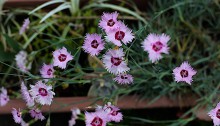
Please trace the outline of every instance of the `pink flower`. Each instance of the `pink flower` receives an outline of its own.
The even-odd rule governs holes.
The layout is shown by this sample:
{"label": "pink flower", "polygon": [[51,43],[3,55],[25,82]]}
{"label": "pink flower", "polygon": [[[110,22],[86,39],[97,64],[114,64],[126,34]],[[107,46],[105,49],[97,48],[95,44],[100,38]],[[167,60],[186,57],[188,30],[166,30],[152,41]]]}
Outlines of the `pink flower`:
{"label": "pink flower", "polygon": [[106,126],[107,119],[107,115],[106,112],[102,111],[99,111],[95,112],[90,112],[92,113],[85,112],[86,126]]}
{"label": "pink flower", "polygon": [[42,121],[42,120],[46,119],[45,118],[42,114],[41,110],[34,108],[29,111],[29,112],[32,118],[35,118],[35,120],[39,120],[38,119]]}
{"label": "pink flower", "polygon": [[168,48],[167,43],[170,39],[170,37],[168,35],[164,34],[160,35],[151,33],[151,34],[148,35],[142,44],[142,47],[145,49],[143,50],[148,52],[150,61],[152,61],[152,63],[153,63],[161,59],[162,57],[162,53],[168,54],[169,52],[168,53],[169,47]]}
{"label": "pink flower", "polygon": [[76,124],[76,119],[77,119],[79,114],[81,113],[79,109],[77,108],[75,109],[71,109],[72,113],[72,116],[70,120],[69,121],[69,126],[72,126]]}
{"label": "pink flower", "polygon": [[129,84],[133,83],[133,76],[129,74],[118,74],[113,80],[120,84]]}
{"label": "pink flower", "polygon": [[[54,76],[54,74],[53,74],[55,70],[53,69],[53,65],[49,65],[43,64],[42,68],[40,70],[41,76],[44,78],[53,78]],[[48,81],[48,79],[45,79],[45,81]]]}
{"label": "pink flower", "polygon": [[14,107],[12,111],[13,118],[16,124],[17,123],[21,123],[23,119],[22,118],[22,113],[19,108],[18,112]]}
{"label": "pink flower", "polygon": [[109,71],[111,73],[115,74],[115,75],[123,73],[130,70],[130,68],[128,68],[126,62],[124,60],[124,55],[125,55],[122,48],[120,48],[116,50],[111,49],[106,52],[106,53],[103,57],[103,61],[104,65],[108,72]]}
{"label": "pink flower", "polygon": [[118,25],[119,25],[117,20],[118,14],[117,12],[112,12],[114,13],[103,13],[103,14],[99,23],[99,27],[103,29],[104,30],[106,31],[104,32],[108,32],[113,30],[119,27]]}
{"label": "pink flower", "polygon": [[24,83],[23,81],[21,84],[21,91],[22,97],[25,101],[27,106],[30,107],[34,106],[35,102],[34,104],[34,100],[30,95],[27,88]]}
{"label": "pink flower", "polygon": [[55,50],[53,53],[53,60],[54,64],[52,65],[56,66],[61,67],[59,68],[65,69],[68,61],[69,61],[73,59],[73,56],[69,53],[68,53],[66,48],[64,47],[61,49]]}
{"label": "pink flower", "polygon": [[28,122],[27,124],[23,119],[21,122],[21,126],[29,126]]}
{"label": "pink flower", "polygon": [[216,107],[209,112],[208,114],[213,120],[214,126],[219,126],[220,124],[220,103],[218,103]]}
{"label": "pink flower", "polygon": [[124,23],[120,22],[119,23],[119,27],[116,29],[107,33],[106,40],[113,43],[117,46],[122,46],[121,42],[123,42],[125,45],[131,42],[134,38],[134,36],[131,30],[126,26],[125,25]]}
{"label": "pink flower", "polygon": [[107,118],[108,116],[107,121],[108,122],[112,121],[116,122],[120,122],[123,118],[123,116],[121,112],[118,111],[121,110],[117,107],[113,105],[112,106],[110,102],[109,102],[102,108],[99,107],[95,110],[98,111],[103,111],[107,113]]}
{"label": "pink flower", "polygon": [[81,112],[79,111],[81,110],[77,108],[72,108],[74,109],[71,109],[72,114],[72,118],[78,118],[78,117],[77,114],[78,116]]}
{"label": "pink flower", "polygon": [[42,105],[50,105],[52,101],[53,97],[53,95],[54,95],[56,94],[52,91],[50,90],[52,90],[52,86],[48,86],[43,83],[41,82],[43,81],[39,81],[34,85],[30,85],[31,89],[30,92],[31,96],[35,99],[36,102]]}
{"label": "pink flower", "polygon": [[28,54],[27,56],[27,52],[24,51],[20,51],[15,57],[17,67],[23,72],[29,72],[27,71],[31,69],[31,63],[28,62],[27,58]]}
{"label": "pink flower", "polygon": [[180,67],[176,67],[173,71],[173,74],[176,82],[181,82],[179,81],[185,82],[191,85],[191,83],[193,80],[192,81],[192,76],[193,76],[197,73],[190,65],[187,61],[186,61],[182,63]]}
{"label": "pink flower", "polygon": [[2,87],[0,90],[1,94],[0,92],[0,106],[5,106],[9,101],[9,97],[7,93],[7,90],[6,89]]}
{"label": "pink flower", "polygon": [[30,21],[28,17],[27,19],[25,19],[23,24],[19,32],[20,35],[23,34],[28,27],[30,23]]}
{"label": "pink flower", "polygon": [[76,123],[76,119],[74,118],[72,118],[68,121],[69,125],[70,126],[74,126]]}
{"label": "pink flower", "polygon": [[85,52],[89,53],[91,56],[95,56],[99,54],[104,48],[104,43],[102,39],[101,40],[101,35],[95,34],[86,34],[85,40],[83,45],[82,48],[83,48]]}

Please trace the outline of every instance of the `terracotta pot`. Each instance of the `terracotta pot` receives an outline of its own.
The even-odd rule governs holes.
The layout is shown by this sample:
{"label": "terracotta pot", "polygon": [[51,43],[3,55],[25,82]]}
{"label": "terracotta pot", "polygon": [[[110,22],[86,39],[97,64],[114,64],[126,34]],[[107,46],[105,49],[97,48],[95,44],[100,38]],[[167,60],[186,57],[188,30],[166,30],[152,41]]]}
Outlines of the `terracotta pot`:
{"label": "terracotta pot", "polygon": [[[48,1],[51,1],[49,0],[6,0],[6,2],[4,6],[4,8],[15,8],[13,7],[20,8],[35,8],[40,5]],[[150,6],[149,5],[148,3],[151,1],[147,0],[134,0],[133,2],[135,3],[140,10],[142,10],[146,11],[146,7]],[[114,0],[116,1],[111,0],[113,1],[109,1],[109,3],[118,5],[119,3],[120,5],[120,1]],[[83,5],[89,2],[89,0],[80,0],[80,5]],[[50,9],[51,9],[57,6],[58,5],[60,4],[56,4],[48,7],[45,8]]]}
{"label": "terracotta pot", "polygon": [[31,8],[29,7],[34,8],[48,1],[51,1],[49,0],[6,0],[4,7],[5,8],[12,8],[17,7],[28,8],[26,7]]}
{"label": "terracotta pot", "polygon": [[[162,108],[183,107],[190,107],[195,105],[196,103],[196,97],[184,97],[184,99],[173,99],[166,97],[165,96],[158,99],[151,103],[152,99],[142,99],[141,100],[139,96],[133,95],[135,96],[127,96],[119,97],[117,104],[118,107],[122,109],[134,109],[155,108]],[[64,112],[68,112],[73,108],[78,108],[82,110],[94,109],[94,106],[97,104],[101,105],[104,103],[100,100],[97,100],[97,98],[87,97],[56,97],[58,98],[54,98],[54,100],[51,105],[52,106],[43,106],[42,109],[43,112]],[[7,105],[2,107],[0,107],[0,114],[10,114],[13,107],[14,108],[19,108],[23,109],[26,108],[25,102],[21,99],[11,99]],[[201,120],[209,121],[212,119],[207,115],[207,111],[203,108],[200,108],[199,110],[195,112],[196,116]]]}

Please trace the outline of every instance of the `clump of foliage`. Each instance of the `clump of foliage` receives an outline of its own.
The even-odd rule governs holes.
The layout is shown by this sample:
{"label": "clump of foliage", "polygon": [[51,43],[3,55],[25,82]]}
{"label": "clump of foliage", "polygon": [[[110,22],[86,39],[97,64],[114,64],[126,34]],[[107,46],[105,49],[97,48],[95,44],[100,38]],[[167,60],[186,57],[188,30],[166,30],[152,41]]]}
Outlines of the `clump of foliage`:
{"label": "clump of foliage", "polygon": [[[63,88],[72,85],[91,85],[88,95],[102,98],[106,101],[113,101],[119,96],[133,94],[137,94],[144,98],[151,98],[155,100],[162,96],[167,96],[173,98],[195,96],[199,98],[195,106],[187,112],[184,116],[188,115],[192,116],[188,120],[180,119],[173,121],[168,121],[167,123],[174,126],[185,125],[196,118],[194,112],[201,107],[206,107],[207,111],[219,101],[218,97],[220,84],[219,69],[219,34],[220,25],[219,10],[220,5],[218,1],[200,0],[193,1],[189,0],[184,1],[178,0],[169,1],[159,0],[149,1],[147,9],[140,11],[132,1],[119,1],[119,5],[115,5],[108,2],[98,1],[92,1],[80,6],[80,1],[74,1],[54,0],[40,6],[33,11],[23,10],[12,10],[8,12],[3,12],[0,18],[1,22],[0,27],[2,32],[1,34],[0,53],[1,85],[11,89],[11,93],[13,97],[20,97],[15,88],[21,83],[18,81],[23,79],[30,82],[41,79],[39,75],[39,69],[44,62],[49,63],[51,58],[51,52],[58,48],[65,46],[74,54],[74,62],[71,62],[67,71],[62,71],[59,77],[54,79],[58,82],[55,87],[59,87],[61,84]],[[93,33],[106,34],[97,27],[100,17],[99,11],[120,11],[119,18],[124,20],[134,32],[135,38],[129,46],[124,46],[128,63],[130,68],[130,72],[134,77],[134,84],[127,86],[117,85],[111,78],[115,77],[107,72],[102,65],[101,56],[95,57],[91,57],[83,52],[81,47],[86,33]],[[151,63],[148,58],[147,53],[142,49],[141,44],[149,33],[165,33],[171,36],[169,43],[170,50],[169,55],[163,55],[164,58],[157,63]],[[175,67],[180,65],[184,61],[189,61],[192,66],[198,71],[191,86],[184,83],[178,83],[174,81],[172,71]],[[30,73],[23,74],[16,68],[14,57],[21,50],[26,50],[30,55],[30,60],[32,63],[32,69]],[[26,33],[21,36],[18,33],[22,23],[19,19],[21,19],[20,14],[28,14],[31,21],[30,27]],[[49,12],[45,12],[40,9],[55,3],[59,3],[59,6]],[[114,46],[108,45],[109,49]]]}

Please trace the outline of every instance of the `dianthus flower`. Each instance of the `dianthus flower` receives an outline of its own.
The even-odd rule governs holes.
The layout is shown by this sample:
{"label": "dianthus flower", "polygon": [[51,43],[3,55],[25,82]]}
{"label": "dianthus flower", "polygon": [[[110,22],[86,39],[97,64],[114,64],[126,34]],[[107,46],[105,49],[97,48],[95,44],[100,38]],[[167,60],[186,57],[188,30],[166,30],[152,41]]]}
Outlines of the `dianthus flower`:
{"label": "dianthus flower", "polygon": [[26,104],[29,108],[33,106],[34,106],[35,102],[34,104],[34,99],[31,97],[29,92],[27,88],[24,83],[23,81],[21,84],[21,90],[22,98],[25,100]]}
{"label": "dianthus flower", "polygon": [[61,67],[59,68],[65,69],[68,61],[69,61],[73,59],[73,56],[68,52],[67,51],[67,50],[64,46],[62,49],[58,49],[53,52],[53,62],[54,64],[52,65],[56,66]]}
{"label": "dianthus flower", "polygon": [[27,53],[24,51],[20,51],[15,57],[17,67],[23,72],[26,72],[31,69],[31,63],[28,62],[27,57]]}
{"label": "dianthus flower", "polygon": [[102,39],[101,40],[101,35],[95,34],[86,34],[85,40],[83,46],[81,47],[85,50],[84,51],[88,53],[92,56],[97,56],[104,48],[104,43]]}
{"label": "dianthus flower", "polygon": [[5,106],[9,101],[9,97],[7,93],[7,91],[3,86],[0,90],[0,106]]}
{"label": "dianthus flower", "polygon": [[56,94],[52,91],[50,90],[52,90],[52,86],[48,86],[43,83],[41,82],[43,81],[39,81],[34,85],[30,85],[31,88],[30,93],[32,97],[33,97],[36,102],[42,105],[50,105],[52,101],[53,97],[53,95],[54,95]]}
{"label": "dianthus flower", "polygon": [[106,112],[102,111],[97,111],[95,112],[90,112],[92,113],[86,112],[85,111],[86,126],[106,126],[107,119],[107,115]]}
{"label": "dianthus flower", "polygon": [[113,80],[120,84],[129,84],[133,83],[133,76],[129,74],[118,74]]}
{"label": "dianthus flower", "polygon": [[16,123],[20,124],[21,123],[23,119],[22,118],[22,113],[19,108],[19,110],[16,110],[14,107],[12,111],[13,118],[15,122]]}
{"label": "dianthus flower", "polygon": [[192,76],[193,76],[197,73],[190,65],[187,61],[186,61],[182,63],[180,67],[176,67],[173,71],[173,74],[176,82],[181,82],[179,81],[184,82],[185,82],[191,85],[191,83],[193,80],[192,81]]}
{"label": "dianthus flower", "polygon": [[70,120],[69,121],[69,126],[72,126],[76,124],[76,119],[77,119],[79,114],[81,113],[79,109],[77,108],[75,109],[71,109],[72,113],[72,116]]}
{"label": "dianthus flower", "polygon": [[164,34],[160,35],[151,33],[151,34],[148,35],[142,44],[142,47],[145,49],[143,50],[148,52],[150,61],[153,63],[161,59],[162,57],[162,53],[168,54],[169,48],[167,45],[167,43],[170,39],[170,37],[168,35]]}
{"label": "dianthus flower", "polygon": [[112,12],[114,13],[103,13],[103,14],[99,23],[99,27],[103,29],[103,31],[104,29],[106,33],[107,31],[107,33],[113,30],[114,30],[120,26],[117,25],[119,25],[117,20],[118,14],[117,12]]}
{"label": "dianthus flower", "polygon": [[218,103],[216,107],[209,112],[208,115],[212,118],[214,125],[215,126],[219,126],[220,124],[220,103]]}
{"label": "dianthus flower", "polygon": [[123,116],[121,112],[118,111],[121,110],[117,107],[113,105],[109,102],[103,107],[99,107],[95,110],[98,111],[102,111],[106,112],[107,116],[107,122],[113,121],[116,122],[120,122],[123,118]]}
{"label": "dianthus flower", "polygon": [[30,21],[28,17],[27,19],[25,19],[23,24],[21,28],[20,29],[19,33],[20,35],[23,34],[28,27],[30,23]]}
{"label": "dianthus flower", "polygon": [[126,62],[124,60],[124,55],[125,55],[122,48],[120,48],[116,50],[110,49],[109,49],[103,57],[103,61],[104,65],[108,72],[109,71],[111,73],[115,74],[115,75],[123,73],[130,70],[130,68],[128,68]]}
{"label": "dianthus flower", "polygon": [[111,42],[117,46],[122,46],[122,42],[121,44],[122,41],[125,45],[131,42],[132,42],[133,38],[134,40],[134,34],[133,36],[132,30],[129,29],[123,22],[119,22],[119,27],[116,29],[107,33],[106,40],[109,42]]}
{"label": "dianthus flower", "polygon": [[[40,70],[41,76],[44,78],[53,78],[54,76],[55,69],[54,71],[53,66],[54,65],[51,65],[43,64],[42,68]],[[45,79],[45,81],[48,81],[48,79]]]}
{"label": "dianthus flower", "polygon": [[38,108],[34,108],[29,111],[29,112],[32,118],[34,118],[36,120],[41,120],[41,121],[45,119],[45,118],[42,114],[41,110],[37,109]]}

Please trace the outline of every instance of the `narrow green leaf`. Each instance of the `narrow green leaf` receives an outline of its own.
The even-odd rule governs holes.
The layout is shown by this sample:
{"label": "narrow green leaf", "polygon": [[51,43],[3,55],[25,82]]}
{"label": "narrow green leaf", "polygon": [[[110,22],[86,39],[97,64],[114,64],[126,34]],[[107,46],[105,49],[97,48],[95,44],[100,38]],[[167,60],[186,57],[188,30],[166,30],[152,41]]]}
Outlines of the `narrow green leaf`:
{"label": "narrow green leaf", "polygon": [[18,42],[17,42],[12,38],[10,37],[6,34],[2,35],[5,37],[6,41],[8,44],[9,46],[10,44],[11,49],[12,47],[14,51],[17,52],[20,50],[20,46],[19,46]]}
{"label": "narrow green leaf", "polygon": [[4,62],[13,61],[14,59],[15,54],[14,53],[6,52],[5,52],[3,47],[0,43],[0,61]]}
{"label": "narrow green leaf", "polygon": [[82,9],[98,8],[110,8],[114,10],[116,10],[129,14],[137,18],[142,21],[146,24],[148,24],[148,22],[138,14],[133,11],[130,10],[126,8],[120,6],[109,4],[104,3],[98,4],[94,3],[96,4],[93,4],[89,5]]}
{"label": "narrow green leaf", "polygon": [[50,120],[50,115],[48,119],[47,118],[46,126],[50,126],[51,125]]}
{"label": "narrow green leaf", "polygon": [[58,3],[65,2],[64,0],[54,0],[47,2],[39,6],[30,12],[29,11],[29,15],[47,6]]}
{"label": "narrow green leaf", "polygon": [[55,21],[52,22],[43,24],[40,28],[39,31],[39,32],[34,33],[25,44],[23,47],[23,49],[26,49],[29,44],[43,31],[48,27],[54,23]]}
{"label": "narrow green leaf", "polygon": [[72,0],[70,1],[71,3],[71,9],[70,9],[72,14],[74,15],[75,14],[79,11],[79,7],[80,1],[78,0]]}
{"label": "narrow green leaf", "polygon": [[41,23],[54,14],[58,12],[71,7],[68,3],[64,3],[62,4],[56,8],[51,11],[42,18],[40,22]]}

